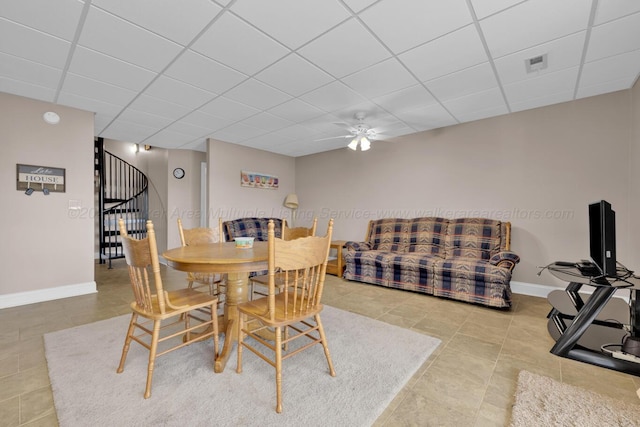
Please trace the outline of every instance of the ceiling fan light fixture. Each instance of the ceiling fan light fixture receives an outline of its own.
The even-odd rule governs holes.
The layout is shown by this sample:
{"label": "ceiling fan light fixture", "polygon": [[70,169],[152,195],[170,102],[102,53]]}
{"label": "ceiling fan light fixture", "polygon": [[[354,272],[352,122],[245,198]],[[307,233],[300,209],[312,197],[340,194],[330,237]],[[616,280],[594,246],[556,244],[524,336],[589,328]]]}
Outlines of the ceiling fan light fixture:
{"label": "ceiling fan light fixture", "polygon": [[348,148],[355,151],[357,148],[358,143],[358,139],[356,138],[355,138],[348,144]]}
{"label": "ceiling fan light fixture", "polygon": [[366,151],[370,149],[370,142],[367,138],[363,136],[360,141],[361,151]]}

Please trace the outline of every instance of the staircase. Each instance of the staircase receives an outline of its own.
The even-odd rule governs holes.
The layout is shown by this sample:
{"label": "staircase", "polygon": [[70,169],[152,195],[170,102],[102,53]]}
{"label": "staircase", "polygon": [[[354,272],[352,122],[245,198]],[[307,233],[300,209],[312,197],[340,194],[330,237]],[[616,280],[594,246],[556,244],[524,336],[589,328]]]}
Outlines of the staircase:
{"label": "staircase", "polygon": [[120,158],[105,150],[103,138],[96,138],[94,150],[95,164],[95,170],[99,180],[99,206],[100,250],[100,263],[104,264],[108,260],[109,268],[112,268],[112,259],[124,258],[118,223],[118,218],[124,218],[128,234],[135,238],[146,238],[146,222],[148,218],[148,181],[146,176],[137,168]]}

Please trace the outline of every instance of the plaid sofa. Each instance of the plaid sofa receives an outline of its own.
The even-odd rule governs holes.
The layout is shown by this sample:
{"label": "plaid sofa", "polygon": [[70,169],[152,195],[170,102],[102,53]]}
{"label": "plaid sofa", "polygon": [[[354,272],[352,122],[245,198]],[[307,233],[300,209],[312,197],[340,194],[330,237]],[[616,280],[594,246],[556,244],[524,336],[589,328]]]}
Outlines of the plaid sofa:
{"label": "plaid sofa", "polygon": [[254,237],[256,241],[268,241],[268,224],[270,220],[274,220],[275,232],[275,236],[279,238],[281,237],[282,225],[282,219],[278,218],[264,218],[248,217],[227,221],[223,223],[223,226],[225,241],[230,241],[237,237]]}
{"label": "plaid sofa", "polygon": [[504,308],[512,307],[510,281],[513,269],[519,261],[519,256],[510,251],[510,223],[480,218],[449,219],[432,217],[409,219],[389,218],[370,221],[364,242],[347,242],[345,256],[345,279],[418,292],[494,307]]}

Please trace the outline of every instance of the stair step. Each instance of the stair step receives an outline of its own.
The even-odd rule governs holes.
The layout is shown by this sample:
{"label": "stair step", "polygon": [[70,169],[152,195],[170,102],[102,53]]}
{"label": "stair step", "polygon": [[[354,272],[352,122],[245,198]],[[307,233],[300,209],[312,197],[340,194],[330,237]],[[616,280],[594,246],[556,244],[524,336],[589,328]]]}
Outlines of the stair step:
{"label": "stair step", "polygon": [[104,203],[119,203],[127,201],[129,199],[117,198],[105,198],[103,199]]}
{"label": "stair step", "polygon": [[[105,229],[103,232],[104,237],[111,236],[118,236],[121,234],[119,230],[109,230]],[[132,235],[138,235],[146,233],[146,230],[141,229],[139,230],[127,230],[127,234]]]}
{"label": "stair step", "polygon": [[133,213],[141,211],[139,210],[141,209],[125,208],[108,208],[104,210],[104,214],[109,215],[107,214],[127,213]]}
{"label": "stair step", "polygon": [[102,242],[100,246],[102,248],[100,249],[111,248],[120,248],[122,247],[122,243],[120,242]]}

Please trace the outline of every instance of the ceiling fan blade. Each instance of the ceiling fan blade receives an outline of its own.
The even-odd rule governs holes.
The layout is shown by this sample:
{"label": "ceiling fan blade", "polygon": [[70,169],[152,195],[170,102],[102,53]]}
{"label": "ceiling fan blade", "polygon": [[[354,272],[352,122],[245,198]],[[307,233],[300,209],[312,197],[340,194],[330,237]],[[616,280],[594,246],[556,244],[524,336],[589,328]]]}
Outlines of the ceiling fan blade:
{"label": "ceiling fan blade", "polygon": [[314,142],[328,140],[332,139],[347,138],[353,137],[353,135],[344,135],[340,136],[330,137],[318,139],[314,140]]}

